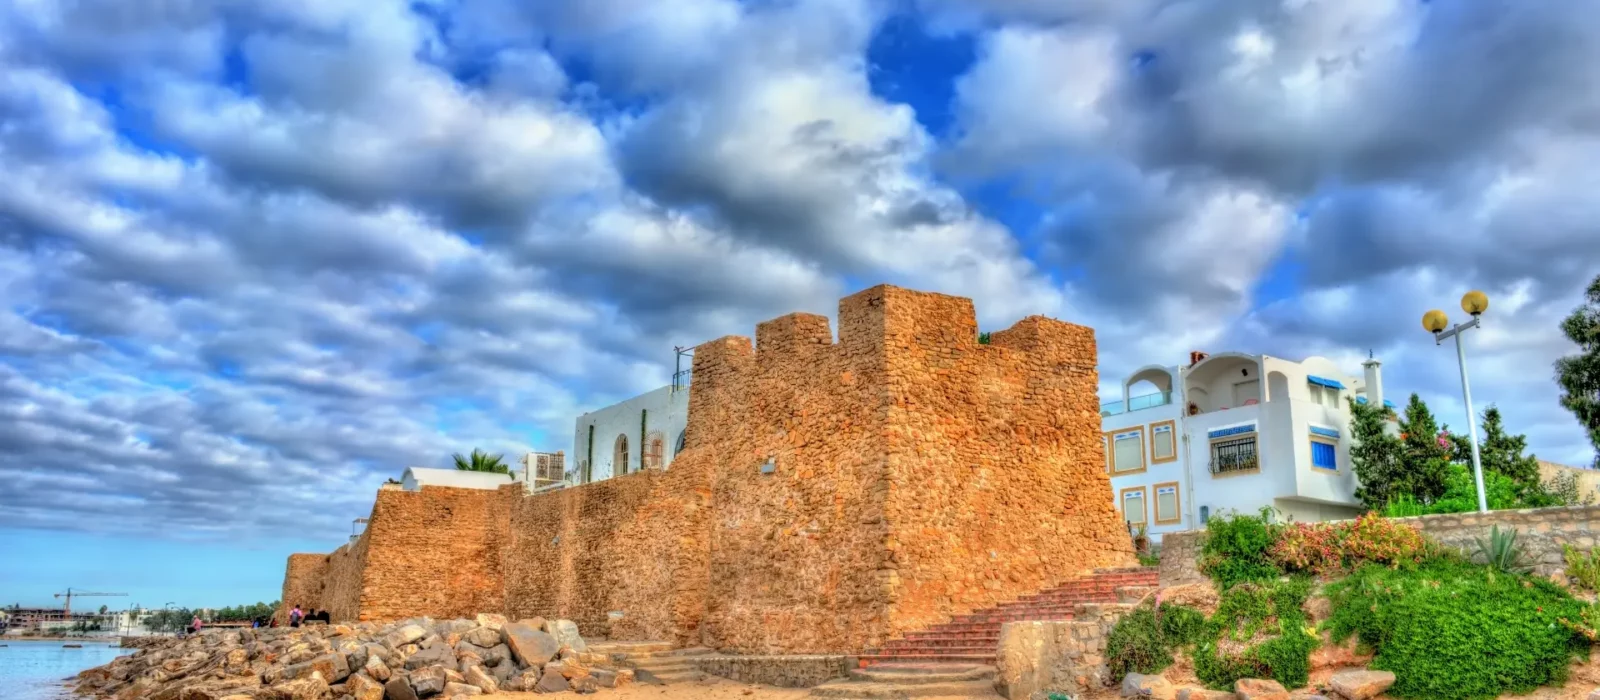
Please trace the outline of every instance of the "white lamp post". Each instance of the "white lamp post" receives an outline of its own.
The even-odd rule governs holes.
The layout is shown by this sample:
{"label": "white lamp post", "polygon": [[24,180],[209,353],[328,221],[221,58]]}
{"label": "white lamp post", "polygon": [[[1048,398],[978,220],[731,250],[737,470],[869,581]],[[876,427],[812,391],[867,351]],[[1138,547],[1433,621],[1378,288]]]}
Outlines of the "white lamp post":
{"label": "white lamp post", "polygon": [[1487,310],[1489,305],[1488,298],[1483,292],[1475,290],[1463,295],[1460,306],[1473,318],[1469,321],[1450,327],[1447,315],[1438,309],[1428,311],[1423,318],[1423,327],[1434,335],[1437,345],[1450,338],[1454,338],[1456,347],[1463,394],[1468,423],[1475,483],[1478,497],[1479,512],[1487,514],[1488,510],[1480,459],[1475,415],[1472,402],[1461,334],[1466,330],[1479,327],[1481,314]]}

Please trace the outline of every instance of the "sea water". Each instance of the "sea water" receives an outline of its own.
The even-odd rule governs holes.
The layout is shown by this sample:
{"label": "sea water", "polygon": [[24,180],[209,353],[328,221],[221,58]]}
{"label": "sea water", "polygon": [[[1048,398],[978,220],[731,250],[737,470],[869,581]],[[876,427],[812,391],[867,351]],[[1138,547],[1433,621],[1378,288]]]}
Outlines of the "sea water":
{"label": "sea water", "polygon": [[[115,658],[135,650],[121,649],[105,641],[21,641],[0,637],[0,668],[0,695],[9,700],[48,700],[67,696],[63,680],[74,676],[82,670],[108,663]],[[63,644],[82,644],[83,648],[64,648]]]}

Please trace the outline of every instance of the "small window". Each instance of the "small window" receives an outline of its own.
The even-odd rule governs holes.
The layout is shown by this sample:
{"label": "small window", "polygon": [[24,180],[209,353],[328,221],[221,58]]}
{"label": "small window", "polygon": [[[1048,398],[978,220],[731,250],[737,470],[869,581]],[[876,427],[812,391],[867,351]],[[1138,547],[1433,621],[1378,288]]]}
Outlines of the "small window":
{"label": "small window", "polygon": [[619,434],[614,443],[613,472],[613,476],[620,476],[628,473],[629,448],[627,436],[624,434]]}
{"label": "small window", "polygon": [[1199,509],[1199,518],[1201,524],[1206,524],[1209,520],[1209,506],[1201,506]]}
{"label": "small window", "polygon": [[1336,446],[1332,443],[1317,439],[1312,439],[1310,443],[1312,463],[1313,468],[1336,471],[1338,467]]}
{"label": "small window", "polygon": [[1144,445],[1142,428],[1130,431],[1118,433],[1113,436],[1114,455],[1112,468],[1114,474],[1126,474],[1141,471],[1145,468],[1144,459]]}
{"label": "small window", "polygon": [[1104,467],[1107,473],[1112,472],[1113,453],[1108,435],[1102,434],[1102,441],[1104,460]]}
{"label": "small window", "polygon": [[1123,517],[1126,522],[1137,525],[1146,522],[1145,490],[1143,486],[1124,490],[1122,494]]}
{"label": "small window", "polygon": [[686,429],[680,431],[674,450],[674,458],[686,449]]}
{"label": "small window", "polygon": [[1216,474],[1223,474],[1258,471],[1259,467],[1255,434],[1243,437],[1214,440],[1211,446],[1212,457],[1211,462],[1211,473]]}
{"label": "small window", "polygon": [[665,438],[660,432],[651,432],[648,437],[645,452],[642,458],[644,468],[651,469],[660,469],[665,463]]}
{"label": "small window", "polygon": [[1160,524],[1171,524],[1180,522],[1178,484],[1173,483],[1155,485],[1155,523]]}
{"label": "small window", "polygon": [[1151,462],[1157,464],[1176,460],[1174,424],[1170,422],[1154,424],[1151,429]]}

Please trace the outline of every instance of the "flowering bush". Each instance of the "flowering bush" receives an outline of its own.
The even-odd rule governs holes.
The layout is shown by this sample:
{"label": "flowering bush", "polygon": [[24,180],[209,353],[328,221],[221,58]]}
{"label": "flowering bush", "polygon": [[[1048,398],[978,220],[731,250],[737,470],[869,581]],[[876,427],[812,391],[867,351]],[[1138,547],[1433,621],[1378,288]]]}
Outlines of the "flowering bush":
{"label": "flowering bush", "polygon": [[1285,528],[1268,551],[1272,560],[1287,571],[1304,571],[1316,574],[1326,574],[1355,567],[1367,562],[1396,566],[1419,563],[1429,550],[1426,538],[1412,527],[1386,519],[1375,513],[1369,513],[1354,521],[1309,524],[1297,523]]}

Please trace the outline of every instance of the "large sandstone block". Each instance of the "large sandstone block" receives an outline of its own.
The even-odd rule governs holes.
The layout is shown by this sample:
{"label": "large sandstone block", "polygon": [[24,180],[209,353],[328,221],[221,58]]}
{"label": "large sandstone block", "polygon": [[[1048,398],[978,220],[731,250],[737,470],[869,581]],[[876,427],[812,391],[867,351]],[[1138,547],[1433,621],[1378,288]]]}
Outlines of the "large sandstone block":
{"label": "large sandstone block", "polygon": [[1374,670],[1348,670],[1335,673],[1331,678],[1329,684],[1334,691],[1348,700],[1368,700],[1384,692],[1396,682],[1396,676],[1393,672]]}
{"label": "large sandstone block", "polygon": [[1290,696],[1286,689],[1277,681],[1268,679],[1240,679],[1235,682],[1235,693],[1239,700],[1289,700]]}
{"label": "large sandstone block", "polygon": [[554,637],[525,623],[519,622],[506,625],[504,631],[507,645],[517,661],[520,665],[541,668],[559,653],[560,645]]}
{"label": "large sandstone block", "polygon": [[1175,700],[1176,691],[1170,682],[1160,675],[1150,675],[1130,673],[1125,676],[1121,686],[1121,697],[1138,698],[1152,698],[1156,700]]}

